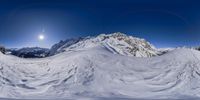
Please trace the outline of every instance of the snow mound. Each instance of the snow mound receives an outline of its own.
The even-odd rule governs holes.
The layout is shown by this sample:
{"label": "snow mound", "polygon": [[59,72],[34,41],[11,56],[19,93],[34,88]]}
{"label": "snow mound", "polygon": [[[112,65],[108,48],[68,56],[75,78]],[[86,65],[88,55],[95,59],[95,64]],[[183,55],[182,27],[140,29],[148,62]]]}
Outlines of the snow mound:
{"label": "snow mound", "polygon": [[5,98],[36,98],[34,99],[41,98],[66,98],[89,97],[110,97],[112,98],[117,97],[140,98],[150,98],[154,99],[169,98],[181,98],[200,97],[200,60],[200,52],[195,50],[187,49],[177,49],[170,51],[163,55],[149,58],[142,58],[125,56],[114,54],[105,46],[100,45],[98,46],[91,44],[87,49],[85,48],[81,50],[60,53],[54,56],[38,59],[25,59],[19,58],[12,56],[0,54],[0,97]]}

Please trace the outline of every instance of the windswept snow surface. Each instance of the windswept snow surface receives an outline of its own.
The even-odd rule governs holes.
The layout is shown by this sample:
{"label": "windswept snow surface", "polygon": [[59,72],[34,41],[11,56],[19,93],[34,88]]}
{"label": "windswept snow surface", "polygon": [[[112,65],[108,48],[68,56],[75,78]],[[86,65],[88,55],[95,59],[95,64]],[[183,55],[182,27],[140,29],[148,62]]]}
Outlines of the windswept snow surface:
{"label": "windswept snow surface", "polygon": [[177,49],[170,51],[163,55],[149,58],[142,58],[125,56],[111,52],[104,46],[100,45],[86,49],[77,49],[60,53],[54,56],[37,59],[24,59],[9,55],[4,55],[0,53],[0,98],[30,99],[70,98],[69,99],[86,97],[97,98],[95,97],[108,98],[130,98],[153,99],[171,99],[192,98],[196,98],[200,97],[200,52],[195,50],[187,49]]}

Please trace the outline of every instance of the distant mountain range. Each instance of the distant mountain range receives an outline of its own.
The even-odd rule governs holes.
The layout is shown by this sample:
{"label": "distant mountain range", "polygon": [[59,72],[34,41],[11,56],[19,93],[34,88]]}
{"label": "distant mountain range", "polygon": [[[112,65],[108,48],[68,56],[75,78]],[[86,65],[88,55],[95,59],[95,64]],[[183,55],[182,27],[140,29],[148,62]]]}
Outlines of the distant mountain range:
{"label": "distant mountain range", "polygon": [[7,52],[10,52],[8,53],[19,57],[26,58],[40,58],[47,57],[49,53],[49,49],[45,48],[35,47],[24,47],[26,48],[16,49],[7,49]]}
{"label": "distant mountain range", "polygon": [[85,49],[101,45],[102,46],[107,49],[111,52],[117,54],[132,56],[141,57],[150,57],[155,56],[161,53],[151,44],[148,42],[146,40],[130,36],[128,36],[122,33],[118,32],[117,33],[109,34],[101,34],[95,37],[91,37],[79,38],[68,39],[64,41],[60,41],[60,42],[53,45],[50,49],[37,47],[29,47],[18,49],[8,49],[7,51],[11,52],[9,53],[11,54],[19,57],[30,58],[41,58],[45,57],[52,56],[61,52],[68,51],[72,51],[81,49]]}
{"label": "distant mountain range", "polygon": [[[169,51],[173,50],[175,48],[166,48],[158,49],[154,47],[154,46],[144,39],[138,38],[132,36],[128,36],[122,33],[118,32],[111,34],[101,34],[95,37],[84,37],[68,39],[67,39],[63,41],[62,39],[59,43],[54,44],[50,49],[46,48],[34,47],[28,47],[20,48],[6,49],[7,53],[20,57],[25,58],[42,58],[52,56],[59,53],[66,51],[74,51],[80,49],[84,49],[94,47],[100,45],[104,47],[113,53],[118,54],[130,56],[141,57],[150,57],[160,55]],[[4,52],[5,54],[5,48],[1,47],[0,46],[0,51]],[[190,49],[200,50],[200,47],[194,47]]]}

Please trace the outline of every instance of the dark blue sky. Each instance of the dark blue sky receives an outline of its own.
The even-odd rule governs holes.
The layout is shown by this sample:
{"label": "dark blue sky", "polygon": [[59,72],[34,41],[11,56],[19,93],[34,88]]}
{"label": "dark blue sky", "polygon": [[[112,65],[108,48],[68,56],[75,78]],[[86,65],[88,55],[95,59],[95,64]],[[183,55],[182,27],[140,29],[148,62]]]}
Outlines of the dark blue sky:
{"label": "dark blue sky", "polygon": [[[49,47],[60,40],[69,38],[86,36],[91,35],[93,36],[101,33],[122,32],[126,33],[126,34],[144,38],[149,41],[157,47],[164,47],[191,46],[195,46],[200,45],[200,2],[192,0],[124,0],[53,0],[0,0],[0,44],[1,44],[7,47],[17,47],[34,46]],[[37,37],[41,33],[44,28],[45,30],[45,40],[39,41]]]}

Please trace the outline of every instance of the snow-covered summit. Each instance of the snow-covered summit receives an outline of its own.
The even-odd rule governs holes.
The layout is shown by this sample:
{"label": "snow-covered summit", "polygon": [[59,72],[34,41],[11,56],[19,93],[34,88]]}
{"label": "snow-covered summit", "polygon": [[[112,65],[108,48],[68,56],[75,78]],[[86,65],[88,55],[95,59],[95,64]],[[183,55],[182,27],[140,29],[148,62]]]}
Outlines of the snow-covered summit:
{"label": "snow-covered summit", "polygon": [[137,38],[132,36],[128,36],[122,33],[118,32],[110,34],[101,34],[95,37],[88,37],[78,41],[77,43],[63,47],[58,49],[58,51],[68,51],[81,50],[85,50],[89,48],[97,47],[98,46],[102,46],[106,48],[111,52],[115,54],[128,55],[128,56],[145,57],[151,57],[159,54],[158,50],[151,44],[145,40],[143,39]]}

